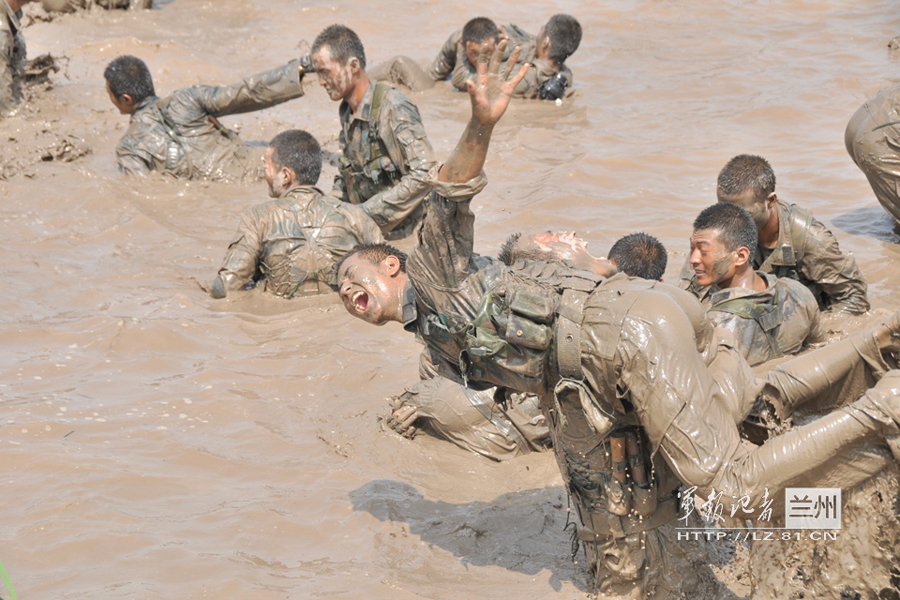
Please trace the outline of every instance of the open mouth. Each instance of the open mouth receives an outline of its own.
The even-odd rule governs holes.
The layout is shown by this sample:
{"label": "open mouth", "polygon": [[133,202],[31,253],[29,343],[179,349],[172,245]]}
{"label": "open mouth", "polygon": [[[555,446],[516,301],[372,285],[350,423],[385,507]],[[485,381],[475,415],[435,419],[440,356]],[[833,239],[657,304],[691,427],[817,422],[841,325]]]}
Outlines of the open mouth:
{"label": "open mouth", "polygon": [[366,292],[362,291],[357,291],[351,298],[351,303],[356,310],[361,313],[365,312],[368,304],[368,296]]}

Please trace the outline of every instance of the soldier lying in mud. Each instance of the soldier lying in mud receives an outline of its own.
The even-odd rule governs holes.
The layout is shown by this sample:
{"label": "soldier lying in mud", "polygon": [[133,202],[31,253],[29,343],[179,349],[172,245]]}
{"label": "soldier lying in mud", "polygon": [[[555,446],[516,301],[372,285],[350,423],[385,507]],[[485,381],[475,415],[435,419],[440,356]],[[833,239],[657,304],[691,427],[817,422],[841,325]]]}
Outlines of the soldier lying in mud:
{"label": "soldier lying in mud", "polygon": [[[509,67],[498,77],[503,42],[491,58],[480,56],[477,81],[466,85],[472,101],[472,118],[450,158],[430,173],[434,186],[427,214],[411,255],[363,247],[347,255],[337,267],[341,298],[350,314],[376,325],[396,320],[428,346],[441,373],[472,386],[496,385],[540,395],[560,466],[584,529],[579,535],[587,544],[599,592],[675,598],[689,592],[701,597],[714,593],[706,565],[704,540],[676,542],[675,522],[681,486],[695,486],[702,496],[713,491],[754,503],[790,485],[813,485],[826,473],[842,487],[858,483],[866,475],[845,467],[853,460],[853,447],[881,443],[900,434],[900,370],[881,353],[899,351],[900,314],[892,317],[887,324],[785,363],[761,380],[755,377],[728,333],[714,330],[696,299],[674,287],[620,274],[607,278],[558,264],[520,261],[509,267],[473,254],[474,224],[470,200],[487,185],[482,170],[492,132],[527,66],[508,82]],[[859,382],[873,375],[881,380],[853,402],[752,448],[742,443],[738,427],[758,401],[784,411],[814,399],[826,408],[860,390]],[[629,446],[637,460],[626,461]]]}
{"label": "soldier lying in mud", "polygon": [[127,175],[142,175],[155,171],[179,178],[221,181],[235,181],[261,178],[261,151],[246,145],[235,132],[227,129],[218,121],[219,117],[264,109],[304,95],[301,85],[305,70],[299,59],[275,69],[247,77],[231,86],[197,85],[181,89],[162,99],[156,96],[151,74],[144,61],[132,56],[120,56],[109,63],[104,72],[107,90],[111,101],[121,114],[130,115],[130,125],[115,149],[120,170]]}

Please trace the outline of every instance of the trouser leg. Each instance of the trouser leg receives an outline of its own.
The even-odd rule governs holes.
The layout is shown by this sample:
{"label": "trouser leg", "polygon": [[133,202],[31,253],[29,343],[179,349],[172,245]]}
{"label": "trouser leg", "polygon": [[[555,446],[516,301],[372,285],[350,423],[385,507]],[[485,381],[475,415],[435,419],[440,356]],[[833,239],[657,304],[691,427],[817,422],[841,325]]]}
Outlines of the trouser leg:
{"label": "trouser leg", "polygon": [[803,405],[806,411],[814,412],[844,405],[860,397],[880,379],[891,367],[885,360],[877,346],[873,335],[868,330],[804,354],[772,369],[765,377],[765,386],[761,395],[772,403],[778,417],[784,419],[799,405]]}

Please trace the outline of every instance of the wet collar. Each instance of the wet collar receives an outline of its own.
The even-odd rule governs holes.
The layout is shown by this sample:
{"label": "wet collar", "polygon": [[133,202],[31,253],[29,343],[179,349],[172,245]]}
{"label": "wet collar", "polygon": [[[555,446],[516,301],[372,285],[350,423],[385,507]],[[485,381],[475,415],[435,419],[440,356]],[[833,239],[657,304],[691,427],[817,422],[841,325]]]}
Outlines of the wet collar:
{"label": "wet collar", "polygon": [[160,100],[158,96],[152,95],[145,98],[140,102],[136,104],[132,112],[132,115],[136,114],[140,111],[157,102]]}
{"label": "wet collar", "polygon": [[345,100],[341,102],[339,113],[342,119],[347,121],[358,120],[368,122],[370,119],[375,88],[378,83],[370,80],[369,85],[360,102],[360,108],[354,115],[349,103]]}

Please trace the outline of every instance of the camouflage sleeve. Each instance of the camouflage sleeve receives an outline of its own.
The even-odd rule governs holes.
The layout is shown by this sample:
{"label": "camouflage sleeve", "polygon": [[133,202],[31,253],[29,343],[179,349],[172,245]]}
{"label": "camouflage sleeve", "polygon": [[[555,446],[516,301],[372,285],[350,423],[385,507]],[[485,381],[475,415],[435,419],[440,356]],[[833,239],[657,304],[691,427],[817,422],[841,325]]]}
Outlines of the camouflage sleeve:
{"label": "camouflage sleeve", "polygon": [[242,214],[241,221],[234,238],[230,243],[221,267],[218,272],[217,279],[221,281],[225,291],[241,290],[252,281],[258,267],[262,246],[260,231],[261,216],[255,208],[250,208]]}
{"label": "camouflage sleeve", "polygon": [[127,135],[121,139],[116,148],[116,154],[119,170],[126,175],[145,175],[151,172],[152,159],[145,153],[140,151],[140,144],[137,143],[132,136]]}
{"label": "camouflage sleeve", "polygon": [[453,72],[457,64],[458,49],[462,46],[462,29],[456,31],[450,36],[441,49],[429,68],[428,73],[436,82],[444,79]]}
{"label": "camouflage sleeve", "polygon": [[208,86],[200,85],[190,88],[194,97],[205,112],[216,117],[225,115],[243,113],[267,108],[304,95],[299,76],[299,60],[293,60],[281,67],[246,77],[238,83],[228,86]]}
{"label": "camouflage sleeve", "polygon": [[368,214],[359,206],[346,203],[342,203],[338,208],[343,214],[348,226],[349,230],[353,232],[354,238],[348,250],[357,245],[362,244],[370,244],[383,243],[384,239],[381,230]]}
{"label": "camouflage sleeve", "polygon": [[[392,159],[396,164],[398,157],[402,163],[398,166],[403,176],[392,188],[371,197],[361,205],[366,211],[384,231],[390,231],[399,224],[421,204],[431,187],[427,180],[428,171],[436,164],[433,150],[421,121],[417,108],[401,94],[395,93],[392,100],[382,107],[379,128],[379,134],[384,142]],[[385,101],[392,96],[386,94]]]}
{"label": "camouflage sleeve", "polygon": [[415,274],[417,283],[426,283],[445,288],[456,287],[464,277],[473,254],[474,238],[474,215],[470,208],[471,199],[487,185],[487,179],[483,174],[465,183],[439,182],[438,177],[441,165],[437,164],[429,172],[427,182],[433,189],[428,201],[428,209],[419,231],[417,243],[409,258],[408,271]]}
{"label": "camouflage sleeve", "polygon": [[837,313],[864,314],[870,307],[867,297],[867,284],[853,256],[842,252],[835,237],[822,223],[813,218],[806,238],[802,263],[799,268],[803,276],[818,285],[828,298],[828,310]]}

